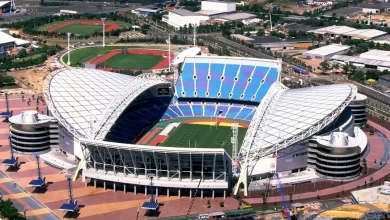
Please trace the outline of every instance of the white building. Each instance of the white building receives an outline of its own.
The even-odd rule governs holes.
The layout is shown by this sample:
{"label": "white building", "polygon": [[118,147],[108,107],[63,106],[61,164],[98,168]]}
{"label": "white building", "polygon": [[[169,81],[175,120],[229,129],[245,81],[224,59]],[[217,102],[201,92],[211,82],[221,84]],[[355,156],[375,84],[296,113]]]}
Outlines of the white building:
{"label": "white building", "polygon": [[20,46],[22,46],[30,44],[30,41],[25,40],[17,38],[15,38],[12,36],[4,32],[0,31],[0,54],[4,52],[6,50]]}
{"label": "white building", "polygon": [[224,16],[236,10],[236,5],[234,2],[212,1],[201,1],[201,10],[197,12],[193,12],[183,9],[178,9],[170,11],[168,15],[163,16],[162,21],[167,23],[177,28],[183,27],[185,25],[189,26],[189,24],[198,26],[202,23],[209,20],[219,17]]}
{"label": "white building", "polygon": [[306,58],[321,59],[329,59],[334,55],[339,55],[347,53],[350,47],[350,46],[334,44],[330,44],[332,45],[329,45],[311,50],[303,53],[302,56]]}
{"label": "white building", "polygon": [[232,2],[216,1],[202,1],[201,4],[201,9],[202,11],[209,10],[217,10],[221,12],[232,12],[236,11],[236,3]]}
{"label": "white building", "polygon": [[175,28],[179,28],[185,26],[185,25],[189,26],[191,23],[192,27],[194,25],[198,26],[203,22],[209,19],[209,17],[207,16],[201,15],[197,13],[193,12],[183,9],[177,9],[175,10],[170,10],[168,16],[163,16],[163,21],[175,27]]}

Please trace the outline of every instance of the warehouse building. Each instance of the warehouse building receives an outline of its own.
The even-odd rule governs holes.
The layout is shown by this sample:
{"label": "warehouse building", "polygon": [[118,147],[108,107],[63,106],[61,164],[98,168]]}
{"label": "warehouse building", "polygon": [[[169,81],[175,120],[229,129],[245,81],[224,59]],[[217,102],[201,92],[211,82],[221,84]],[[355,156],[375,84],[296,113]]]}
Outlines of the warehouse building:
{"label": "warehouse building", "polygon": [[256,16],[256,15],[248,13],[232,13],[234,14],[230,14],[215,18],[214,21],[219,21],[223,22],[230,21],[244,21],[251,20],[257,17]]}
{"label": "warehouse building", "polygon": [[248,37],[243,35],[237,34],[232,34],[231,37],[244,42],[249,43],[255,46],[256,47],[260,47],[265,49],[268,50],[274,51],[283,50],[304,49],[309,47],[312,46],[312,41],[307,39],[281,39],[274,36],[260,36]]}
{"label": "warehouse building", "polygon": [[191,23],[192,27],[194,25],[198,26],[205,21],[208,20],[208,16],[204,16],[197,13],[193,12],[183,9],[178,9],[170,11],[168,15],[163,17],[163,21],[176,28],[184,27],[186,24],[187,28]]}
{"label": "warehouse building", "polygon": [[330,44],[332,45],[329,45],[311,50],[303,53],[302,56],[306,58],[319,59],[329,60],[332,56],[336,55],[340,55],[345,54],[349,51],[350,47],[350,46],[334,44]]}
{"label": "warehouse building", "polygon": [[331,38],[339,37],[343,38],[352,39],[361,39],[368,40],[388,34],[386,32],[377,30],[375,29],[357,29],[345,26],[328,26],[330,27],[326,27],[314,30],[308,31],[316,34],[325,35]]}

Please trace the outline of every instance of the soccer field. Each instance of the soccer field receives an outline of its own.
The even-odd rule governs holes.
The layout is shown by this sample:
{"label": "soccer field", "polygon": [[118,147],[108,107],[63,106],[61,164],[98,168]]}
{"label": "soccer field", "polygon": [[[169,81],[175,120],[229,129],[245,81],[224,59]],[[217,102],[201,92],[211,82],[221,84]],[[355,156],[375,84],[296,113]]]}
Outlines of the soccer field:
{"label": "soccer field", "polygon": [[[224,148],[229,155],[232,155],[232,145],[231,143],[232,131],[231,127],[227,126],[217,126],[219,127],[205,125],[185,124],[180,124],[177,128],[170,133],[168,139],[163,143],[159,146],[176,147],[188,147],[195,148],[195,142],[197,148]],[[247,128],[238,128],[238,147],[240,147],[244,139]]]}
{"label": "soccer field", "polygon": [[73,34],[77,34],[84,35],[92,34],[96,32],[100,33],[103,29],[102,25],[92,25],[76,24],[72,24],[58,30],[59,33],[65,33],[69,32]]}
{"label": "soccer field", "polygon": [[125,69],[129,69],[146,70],[150,69],[156,65],[164,59],[163,56],[152,55],[144,54],[118,54],[100,64],[102,65],[100,66],[102,67],[115,68]]}

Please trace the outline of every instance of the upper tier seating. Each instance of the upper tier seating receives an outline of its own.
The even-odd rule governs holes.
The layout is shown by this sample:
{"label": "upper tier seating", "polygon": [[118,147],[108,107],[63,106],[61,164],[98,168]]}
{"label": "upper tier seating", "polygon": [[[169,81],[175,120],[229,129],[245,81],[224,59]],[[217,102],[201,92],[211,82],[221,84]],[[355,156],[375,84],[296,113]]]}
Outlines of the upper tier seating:
{"label": "upper tier seating", "polygon": [[267,93],[272,84],[278,80],[279,76],[279,72],[276,67],[256,66],[256,62],[252,62],[252,64],[236,64],[208,63],[184,62],[181,74],[178,79],[176,86],[176,96],[180,98],[213,98],[235,100],[248,101],[260,103],[263,98]]}

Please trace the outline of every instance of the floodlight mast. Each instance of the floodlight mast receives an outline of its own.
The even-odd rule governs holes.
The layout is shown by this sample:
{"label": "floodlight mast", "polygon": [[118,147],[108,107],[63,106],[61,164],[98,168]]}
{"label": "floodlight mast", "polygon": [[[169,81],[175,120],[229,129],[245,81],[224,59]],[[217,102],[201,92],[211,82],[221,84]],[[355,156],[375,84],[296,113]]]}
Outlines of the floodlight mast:
{"label": "floodlight mast", "polygon": [[67,32],[68,42],[68,59],[67,64],[69,67],[71,63],[70,62],[70,39],[71,33],[69,32]]}
{"label": "floodlight mast", "polygon": [[103,47],[107,46],[105,44],[105,24],[106,18],[101,18],[103,26],[103,40],[102,47]]}

